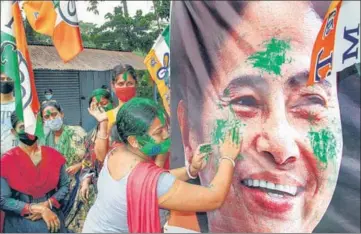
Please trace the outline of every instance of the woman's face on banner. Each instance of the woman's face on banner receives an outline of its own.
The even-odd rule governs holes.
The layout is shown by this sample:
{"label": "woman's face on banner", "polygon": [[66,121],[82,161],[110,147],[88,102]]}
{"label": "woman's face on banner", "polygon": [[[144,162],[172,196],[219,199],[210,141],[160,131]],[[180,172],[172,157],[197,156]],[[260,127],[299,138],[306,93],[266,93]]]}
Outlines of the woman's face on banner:
{"label": "woman's face on banner", "polygon": [[[212,84],[208,84],[207,90],[212,90],[204,98],[202,114],[203,134],[200,140],[190,131],[190,142],[193,149],[200,143],[211,142],[216,148],[228,128],[240,128],[242,142],[241,153],[238,159],[230,192],[222,208],[208,214],[211,232],[312,232],[324,214],[331,199],[336,185],[342,153],[342,136],[339,109],[336,90],[336,79],[332,78],[311,87],[306,86],[312,50],[321,22],[306,2],[254,2],[248,4],[235,32],[227,37],[219,51],[218,63],[212,76]],[[209,184],[217,171],[219,155],[215,153],[210,156],[207,167],[201,175],[202,185]]]}

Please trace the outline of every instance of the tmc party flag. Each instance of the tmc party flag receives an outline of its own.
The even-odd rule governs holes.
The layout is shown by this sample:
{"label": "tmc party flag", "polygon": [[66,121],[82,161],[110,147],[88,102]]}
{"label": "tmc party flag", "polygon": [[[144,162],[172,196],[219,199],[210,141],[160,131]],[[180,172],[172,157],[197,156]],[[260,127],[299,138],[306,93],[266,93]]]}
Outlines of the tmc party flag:
{"label": "tmc party flag", "polygon": [[169,67],[170,61],[170,42],[169,37],[170,39],[169,24],[162,33],[157,39],[155,43],[145,59],[144,62],[152,78],[157,86],[158,90],[163,101],[164,108],[170,116],[170,65]]}
{"label": "tmc party flag", "polygon": [[311,85],[324,79],[335,73],[340,72],[349,67],[360,62],[360,51],[359,47],[360,31],[360,1],[332,1],[326,14],[322,25],[314,45],[311,60],[311,64],[308,85]]}
{"label": "tmc party flag", "polygon": [[42,122],[39,113],[40,106],[36,90],[33,71],[28,50],[26,36],[18,1],[1,1],[1,73],[5,73],[6,75],[14,80],[16,111],[18,118],[24,122],[25,128],[25,132],[42,138],[43,134]]}
{"label": "tmc party flag", "polygon": [[64,1],[55,0],[51,1],[24,1],[23,8],[27,18],[32,28],[39,33],[47,35],[52,37],[53,43],[59,55],[64,62],[68,62],[81,52],[83,48],[81,36],[78,21],[75,1]]}

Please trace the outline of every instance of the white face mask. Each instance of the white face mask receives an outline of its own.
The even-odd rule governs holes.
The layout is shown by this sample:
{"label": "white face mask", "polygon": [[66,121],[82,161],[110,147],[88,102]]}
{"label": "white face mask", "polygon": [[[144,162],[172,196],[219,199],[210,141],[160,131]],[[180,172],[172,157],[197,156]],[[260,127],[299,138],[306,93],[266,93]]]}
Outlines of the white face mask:
{"label": "white face mask", "polygon": [[60,130],[63,124],[63,121],[61,117],[58,117],[52,120],[47,120],[45,123],[46,126],[52,131],[56,131]]}

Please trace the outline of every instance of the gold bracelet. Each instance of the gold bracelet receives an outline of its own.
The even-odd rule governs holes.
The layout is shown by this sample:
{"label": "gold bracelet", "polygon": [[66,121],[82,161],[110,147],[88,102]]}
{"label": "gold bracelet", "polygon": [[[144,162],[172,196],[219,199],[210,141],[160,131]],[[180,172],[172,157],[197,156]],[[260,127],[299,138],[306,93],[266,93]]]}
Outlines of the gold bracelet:
{"label": "gold bracelet", "polygon": [[107,140],[109,136],[107,135],[104,137],[98,135],[100,134],[97,134],[97,138],[104,140]]}
{"label": "gold bracelet", "polygon": [[225,159],[229,160],[232,164],[234,168],[235,166],[235,162],[232,158],[225,156],[224,156],[220,158],[220,160]]}

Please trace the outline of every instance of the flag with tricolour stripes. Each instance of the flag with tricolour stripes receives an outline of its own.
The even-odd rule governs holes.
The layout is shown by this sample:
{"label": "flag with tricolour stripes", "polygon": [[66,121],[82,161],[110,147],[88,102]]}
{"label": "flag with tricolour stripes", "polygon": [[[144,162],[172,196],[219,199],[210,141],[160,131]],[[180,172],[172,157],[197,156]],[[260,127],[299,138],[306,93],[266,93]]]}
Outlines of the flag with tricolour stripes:
{"label": "flag with tricolour stripes", "polygon": [[163,101],[164,108],[170,116],[170,38],[170,29],[169,24],[162,33],[157,39],[155,43],[145,59],[144,62],[152,78],[157,86],[160,95]]}
{"label": "flag with tricolour stripes", "polygon": [[52,37],[53,43],[59,55],[64,62],[68,62],[77,56],[83,49],[82,41],[80,32],[78,19],[77,17],[76,2],[72,0],[70,1],[64,1],[55,0],[51,1],[24,1],[23,7],[27,18],[32,28],[39,33],[50,36]]}
{"label": "flag with tricolour stripes", "polygon": [[25,128],[25,132],[39,137],[43,137],[43,133],[42,122],[39,114],[40,106],[35,85],[34,76],[30,59],[25,32],[18,1],[1,1],[1,73],[5,73],[9,77],[14,80],[14,86],[16,111],[18,118],[24,122]]}

